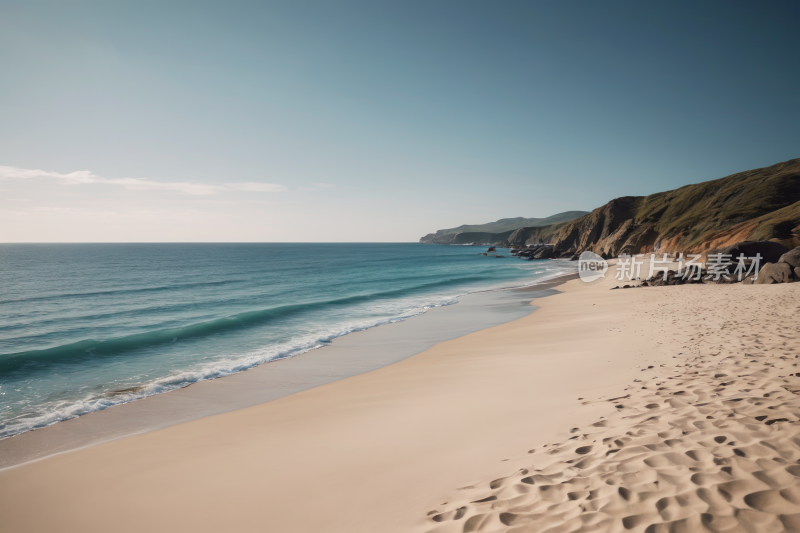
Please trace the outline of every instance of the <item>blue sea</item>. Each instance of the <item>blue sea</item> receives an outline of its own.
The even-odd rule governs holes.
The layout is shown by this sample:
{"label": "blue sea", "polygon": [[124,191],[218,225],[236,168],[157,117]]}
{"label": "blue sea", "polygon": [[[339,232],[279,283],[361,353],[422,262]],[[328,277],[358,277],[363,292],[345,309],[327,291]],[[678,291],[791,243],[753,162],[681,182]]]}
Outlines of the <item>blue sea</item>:
{"label": "blue sea", "polygon": [[574,265],[565,260],[533,261],[482,256],[485,247],[408,244],[0,244],[0,437],[5,437],[105,408],[237,372],[271,361],[300,354],[325,345],[338,336],[419,315],[434,307],[457,303],[459,296],[478,291],[527,286],[574,270]]}

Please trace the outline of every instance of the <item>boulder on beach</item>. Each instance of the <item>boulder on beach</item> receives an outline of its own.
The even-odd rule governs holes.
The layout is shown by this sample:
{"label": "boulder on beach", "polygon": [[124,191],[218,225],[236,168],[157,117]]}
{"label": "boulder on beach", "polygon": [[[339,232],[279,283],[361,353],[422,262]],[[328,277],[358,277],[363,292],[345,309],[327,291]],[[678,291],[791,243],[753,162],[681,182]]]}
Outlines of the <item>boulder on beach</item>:
{"label": "boulder on beach", "polygon": [[797,269],[800,265],[800,246],[792,250],[785,253],[781,256],[778,262],[781,263],[786,263],[790,265],[793,269]]}
{"label": "boulder on beach", "polygon": [[760,254],[762,264],[767,263],[777,263],[782,255],[786,254],[788,250],[782,245],[778,243],[770,241],[743,241],[736,244],[721,249],[719,253],[731,255],[732,261],[736,262],[738,257],[743,254],[747,258],[754,258],[756,254]]}
{"label": "boulder on beach", "polygon": [[792,269],[788,263],[767,263],[760,270],[757,279],[752,282],[755,284],[770,284],[791,282],[793,275]]}

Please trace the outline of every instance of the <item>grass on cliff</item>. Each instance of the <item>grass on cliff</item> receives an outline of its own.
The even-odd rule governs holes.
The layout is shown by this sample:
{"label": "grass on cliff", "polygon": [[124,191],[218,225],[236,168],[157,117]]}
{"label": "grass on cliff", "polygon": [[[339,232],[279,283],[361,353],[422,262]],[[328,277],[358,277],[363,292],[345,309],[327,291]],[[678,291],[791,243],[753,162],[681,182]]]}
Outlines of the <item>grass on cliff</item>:
{"label": "grass on cliff", "polygon": [[742,223],[782,209],[800,201],[800,159],[794,159],[780,164],[739,173],[715,180],[683,187],[670,191],[642,197],[634,211],[636,223],[652,223],[663,239],[683,234],[682,244],[687,247],[709,238],[715,234]]}

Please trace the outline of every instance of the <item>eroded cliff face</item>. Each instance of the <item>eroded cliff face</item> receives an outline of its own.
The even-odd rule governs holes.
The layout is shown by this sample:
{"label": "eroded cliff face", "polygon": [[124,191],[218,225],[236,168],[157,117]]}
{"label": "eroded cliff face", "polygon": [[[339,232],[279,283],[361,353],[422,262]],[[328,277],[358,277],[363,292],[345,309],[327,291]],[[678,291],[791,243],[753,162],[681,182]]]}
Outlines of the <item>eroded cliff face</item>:
{"label": "eroded cliff face", "polygon": [[719,179],[644,197],[624,197],[615,199],[586,215],[571,222],[546,227],[518,229],[509,236],[508,244],[512,246],[540,243],[553,244],[556,256],[567,257],[588,250],[610,257],[626,254],[654,252],[665,253],[705,253],[746,240],[774,240],[790,249],[800,245],[800,158],[768,167],[744,172]]}
{"label": "eroded cliff face", "polygon": [[635,211],[642,197],[621,197],[613,200],[584,217],[565,227],[556,234],[553,242],[556,252],[561,255],[570,255],[586,250],[591,250],[609,256],[615,256],[621,253],[628,253],[631,246],[637,248],[635,236],[647,233],[649,228],[641,228],[635,222]]}
{"label": "eroded cliff face", "polygon": [[541,243],[553,244],[557,256],[571,256],[586,250],[612,257],[623,253],[632,254],[646,252],[653,248],[658,238],[658,233],[652,223],[637,223],[635,217],[637,207],[644,197],[621,197],[613,200],[580,219],[557,227],[543,228],[530,228],[535,231],[518,230],[509,237],[509,244],[513,246]]}
{"label": "eroded cliff face", "polygon": [[527,244],[540,244],[549,243],[557,229],[564,227],[567,223],[563,223],[557,225],[541,227],[536,227],[522,228],[515,231],[508,237],[506,244],[513,247],[521,247]]}

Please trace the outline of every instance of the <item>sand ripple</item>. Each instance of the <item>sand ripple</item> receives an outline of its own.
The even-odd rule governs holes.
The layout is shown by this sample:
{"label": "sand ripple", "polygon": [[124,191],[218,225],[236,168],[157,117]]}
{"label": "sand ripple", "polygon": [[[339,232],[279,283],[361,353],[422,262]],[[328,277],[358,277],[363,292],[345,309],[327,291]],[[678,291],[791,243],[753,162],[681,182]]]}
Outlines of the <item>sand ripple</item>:
{"label": "sand ripple", "polygon": [[680,287],[649,290],[650,306],[641,308],[642,318],[663,323],[659,344],[674,352],[674,367],[644,369],[646,377],[629,386],[626,397],[614,399],[617,412],[586,427],[573,429],[570,439],[530,450],[530,466],[504,477],[459,490],[457,498],[429,513],[425,530],[434,533],[477,532],[540,533],[607,532],[731,532],[767,533],[800,530],[800,369],[796,363],[800,349],[798,330],[800,284],[768,287]]}

